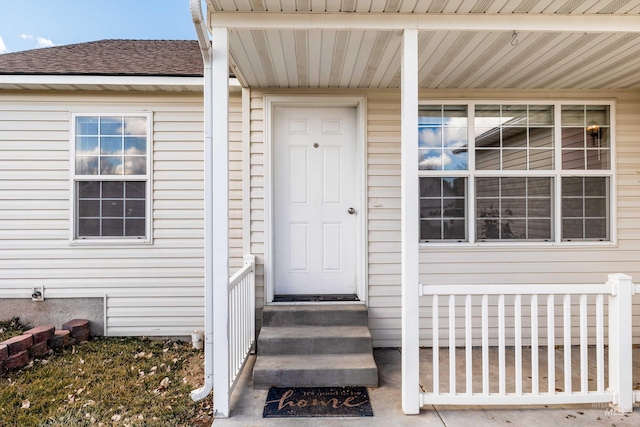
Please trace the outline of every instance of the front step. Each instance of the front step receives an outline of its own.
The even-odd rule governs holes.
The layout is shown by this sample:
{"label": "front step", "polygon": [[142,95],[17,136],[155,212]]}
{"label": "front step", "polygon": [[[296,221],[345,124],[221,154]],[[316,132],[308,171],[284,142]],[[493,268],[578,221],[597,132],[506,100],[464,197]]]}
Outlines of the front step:
{"label": "front step", "polygon": [[369,319],[365,305],[349,304],[326,305],[268,306],[263,309],[263,327],[259,335],[257,345],[258,355],[254,368],[254,388],[309,386],[358,386],[377,387],[378,381],[377,367],[373,356],[371,335],[367,325]]}
{"label": "front step", "polygon": [[301,355],[367,353],[371,353],[372,345],[372,338],[368,327],[364,326],[301,326],[297,327],[263,327],[260,333],[258,346],[260,355]]}
{"label": "front step", "polygon": [[259,356],[254,366],[253,380],[255,389],[268,388],[272,386],[281,387],[330,387],[353,386],[378,387],[378,373],[376,364],[371,354],[325,354],[323,355],[307,355],[303,357],[290,355],[278,356]]}

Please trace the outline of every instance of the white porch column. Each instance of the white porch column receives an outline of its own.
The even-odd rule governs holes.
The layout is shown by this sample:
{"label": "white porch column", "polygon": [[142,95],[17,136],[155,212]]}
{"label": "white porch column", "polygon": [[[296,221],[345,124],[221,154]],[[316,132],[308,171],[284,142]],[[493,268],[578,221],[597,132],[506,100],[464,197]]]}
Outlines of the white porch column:
{"label": "white porch column", "polygon": [[613,294],[609,300],[609,326],[608,330],[609,338],[609,388],[614,394],[613,405],[616,410],[622,412],[632,412],[634,401],[633,381],[632,334],[632,300],[634,293],[634,285],[630,276],[618,273],[609,275],[607,283],[613,285]]}
{"label": "white porch column", "polygon": [[413,28],[404,30],[403,37],[401,73],[401,153],[402,243],[402,409],[407,414],[418,414],[420,409],[419,386],[419,268],[418,264],[419,220],[418,139],[418,30]]}
{"label": "white porch column", "polygon": [[211,191],[212,206],[209,207],[212,213],[206,220],[212,230],[211,255],[212,259],[206,259],[207,268],[211,268],[213,291],[213,331],[214,353],[213,360],[214,416],[219,417],[229,417],[229,391],[230,387],[229,358],[228,295],[229,274],[228,269],[228,111],[228,28],[213,28],[211,32],[212,38],[212,116],[213,125],[211,149],[206,155],[205,163],[212,165],[209,169],[205,168],[206,180],[211,179],[210,187],[204,191]]}

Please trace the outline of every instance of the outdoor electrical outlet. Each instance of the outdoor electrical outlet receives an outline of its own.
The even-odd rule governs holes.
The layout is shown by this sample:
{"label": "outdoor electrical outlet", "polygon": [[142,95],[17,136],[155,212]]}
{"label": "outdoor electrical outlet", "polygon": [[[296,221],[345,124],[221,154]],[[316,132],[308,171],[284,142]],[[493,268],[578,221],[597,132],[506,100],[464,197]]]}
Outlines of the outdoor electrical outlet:
{"label": "outdoor electrical outlet", "polygon": [[33,287],[32,289],[32,293],[31,298],[32,296],[32,301],[44,301],[44,288],[43,286],[41,287]]}

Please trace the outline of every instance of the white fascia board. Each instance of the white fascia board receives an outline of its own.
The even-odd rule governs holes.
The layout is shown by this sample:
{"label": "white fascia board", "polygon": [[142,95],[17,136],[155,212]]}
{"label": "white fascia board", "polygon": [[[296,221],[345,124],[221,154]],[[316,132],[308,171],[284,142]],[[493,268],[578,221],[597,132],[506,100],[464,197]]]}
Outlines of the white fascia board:
{"label": "white fascia board", "polygon": [[[74,85],[76,86],[89,85],[111,86],[109,85],[127,86],[204,86],[204,77],[178,77],[156,76],[115,76],[63,75],[0,75],[0,84],[31,85],[47,85],[51,86],[60,85]],[[241,86],[237,78],[229,78],[229,87],[239,89]]]}
{"label": "white fascia board", "polygon": [[209,13],[209,24],[210,28],[223,27],[239,29],[257,29],[292,30],[313,29],[356,30],[402,30],[406,28],[433,31],[437,30],[456,31],[537,31],[603,33],[640,33],[640,15],[552,15],[540,14],[536,15],[520,14],[496,15],[447,14],[377,13],[328,13],[226,12]]}

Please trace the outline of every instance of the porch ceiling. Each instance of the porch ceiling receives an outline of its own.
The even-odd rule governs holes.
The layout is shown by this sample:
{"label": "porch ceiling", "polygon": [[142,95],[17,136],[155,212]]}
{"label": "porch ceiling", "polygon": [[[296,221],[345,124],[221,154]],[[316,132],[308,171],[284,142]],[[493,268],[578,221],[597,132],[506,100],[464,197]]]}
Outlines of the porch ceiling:
{"label": "porch ceiling", "polygon": [[247,87],[354,88],[398,88],[400,84],[400,51],[403,27],[419,28],[419,87],[432,89],[640,89],[640,0],[300,0],[208,0],[210,26],[229,26],[230,63],[238,79]]}

